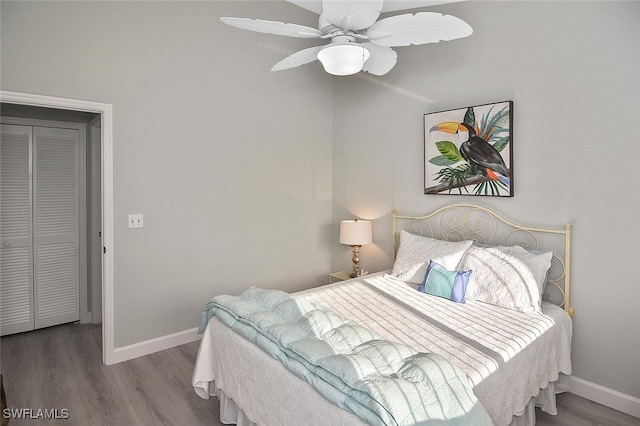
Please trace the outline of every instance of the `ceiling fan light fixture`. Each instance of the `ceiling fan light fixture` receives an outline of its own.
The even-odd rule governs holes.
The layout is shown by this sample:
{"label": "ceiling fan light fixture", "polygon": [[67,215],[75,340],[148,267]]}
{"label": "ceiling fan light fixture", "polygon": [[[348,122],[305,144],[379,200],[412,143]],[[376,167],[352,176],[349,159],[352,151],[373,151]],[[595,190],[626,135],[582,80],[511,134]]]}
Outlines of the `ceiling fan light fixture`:
{"label": "ceiling fan light fixture", "polygon": [[317,57],[322,64],[326,72],[335,75],[342,76],[355,74],[359,72],[363,69],[364,64],[371,54],[363,45],[356,43],[342,43],[340,44],[331,44],[319,51]]}
{"label": "ceiling fan light fixture", "polygon": [[[290,0],[295,3],[311,1],[318,4],[319,9],[312,9],[319,13],[318,29],[302,25],[258,19],[227,17],[219,18],[223,23],[242,29],[263,33],[300,38],[313,38],[323,40],[329,45],[317,45],[297,51],[276,63],[270,70],[277,71],[293,68],[319,60],[327,73],[340,76],[351,75],[363,71],[379,77],[387,73],[397,64],[397,54],[391,47],[418,45],[453,40],[466,37],[473,33],[471,26],[459,18],[435,12],[427,12],[409,13],[381,18],[380,14],[385,8],[384,4],[393,0]],[[407,5],[400,7],[396,4],[393,10],[405,9]],[[394,0],[397,3],[411,3],[411,1]]]}

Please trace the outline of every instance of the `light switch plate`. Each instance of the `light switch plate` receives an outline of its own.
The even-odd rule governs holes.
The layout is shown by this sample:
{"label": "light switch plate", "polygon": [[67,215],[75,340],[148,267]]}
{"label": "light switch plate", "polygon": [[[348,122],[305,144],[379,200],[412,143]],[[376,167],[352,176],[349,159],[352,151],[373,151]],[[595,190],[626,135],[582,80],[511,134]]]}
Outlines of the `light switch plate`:
{"label": "light switch plate", "polygon": [[129,214],[128,217],[128,228],[142,228],[143,226],[143,214]]}

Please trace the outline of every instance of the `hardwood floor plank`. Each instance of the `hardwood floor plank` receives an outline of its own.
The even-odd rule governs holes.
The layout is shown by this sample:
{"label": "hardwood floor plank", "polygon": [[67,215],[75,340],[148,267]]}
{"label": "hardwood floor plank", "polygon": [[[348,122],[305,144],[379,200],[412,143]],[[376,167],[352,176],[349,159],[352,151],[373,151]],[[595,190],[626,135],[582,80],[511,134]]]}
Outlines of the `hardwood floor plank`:
{"label": "hardwood floor plank", "polygon": [[0,340],[0,368],[3,374],[9,408],[38,409],[68,409],[69,419],[47,420],[26,420],[10,419],[10,425],[44,424],[85,425],[221,425],[218,416],[219,405],[216,399],[203,400],[196,395],[191,385],[191,379],[199,342],[192,343],[111,366],[102,366],[101,337],[101,326],[68,324],[5,337]]}
{"label": "hardwood floor plank", "polygon": [[640,419],[629,415],[581,397],[571,393],[565,393],[557,395],[557,408],[559,413],[557,416],[553,416],[536,409],[536,426],[640,426]]}
{"label": "hardwood floor plank", "polygon": [[[2,337],[0,341],[0,364],[9,408],[68,410],[69,418],[54,420],[10,420],[10,425],[115,425],[222,425],[218,417],[220,403],[215,397],[205,401],[196,395],[190,383],[200,342],[194,342],[111,366],[102,366],[101,329],[99,325],[66,324],[41,330]],[[553,416],[536,410],[537,426],[640,426],[640,419],[622,413],[572,394],[559,394],[557,400],[559,415]]]}

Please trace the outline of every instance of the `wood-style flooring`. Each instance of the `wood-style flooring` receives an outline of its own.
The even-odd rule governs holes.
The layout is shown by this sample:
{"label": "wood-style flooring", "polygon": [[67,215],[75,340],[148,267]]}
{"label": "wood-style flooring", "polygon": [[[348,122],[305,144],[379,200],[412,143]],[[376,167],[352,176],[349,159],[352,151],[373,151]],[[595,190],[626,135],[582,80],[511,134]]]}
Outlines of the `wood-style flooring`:
{"label": "wood-style flooring", "polygon": [[9,426],[24,424],[42,425],[51,424],[93,426],[98,425],[221,425],[218,416],[219,407],[217,397],[206,401],[196,395],[191,384],[191,379],[199,342],[195,342],[110,366],[102,365],[101,326],[96,325],[68,324],[25,333],[2,337],[0,342],[1,370],[3,375],[8,408],[50,409],[68,409],[69,419],[49,421],[41,420],[22,421],[11,419]]}
{"label": "wood-style flooring", "polygon": [[[191,379],[199,342],[195,342],[111,366],[102,366],[101,339],[101,327],[94,325],[69,324],[26,333],[2,337],[0,341],[0,369],[4,377],[4,384],[9,408],[33,409],[35,415],[38,409],[68,409],[68,419],[50,420],[23,420],[11,419],[9,425],[39,425],[52,424],[89,426],[102,425],[221,425],[218,416],[219,404],[217,399],[203,400],[194,393],[191,383]],[[552,416],[537,410],[537,426],[582,426],[591,425],[614,426],[639,426],[640,419],[625,414],[569,393],[557,396],[559,415]]]}

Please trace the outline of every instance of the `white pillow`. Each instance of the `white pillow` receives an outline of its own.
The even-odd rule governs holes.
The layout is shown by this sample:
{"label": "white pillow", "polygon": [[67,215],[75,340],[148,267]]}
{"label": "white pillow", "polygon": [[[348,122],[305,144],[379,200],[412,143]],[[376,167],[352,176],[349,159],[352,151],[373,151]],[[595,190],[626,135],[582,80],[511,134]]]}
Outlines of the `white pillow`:
{"label": "white pillow", "polygon": [[466,250],[472,245],[473,241],[450,242],[417,235],[402,230],[400,234],[400,242],[399,247],[393,267],[392,274],[397,278],[403,281],[416,284],[421,284],[424,278],[431,259],[449,270],[458,270],[458,264],[462,258]]}
{"label": "white pillow", "polygon": [[535,312],[540,311],[541,295],[547,271],[551,264],[552,252],[532,253],[520,246],[509,246],[483,247],[473,246],[466,252],[459,269],[473,270],[467,288],[465,298],[469,300],[476,300],[524,312]]}

